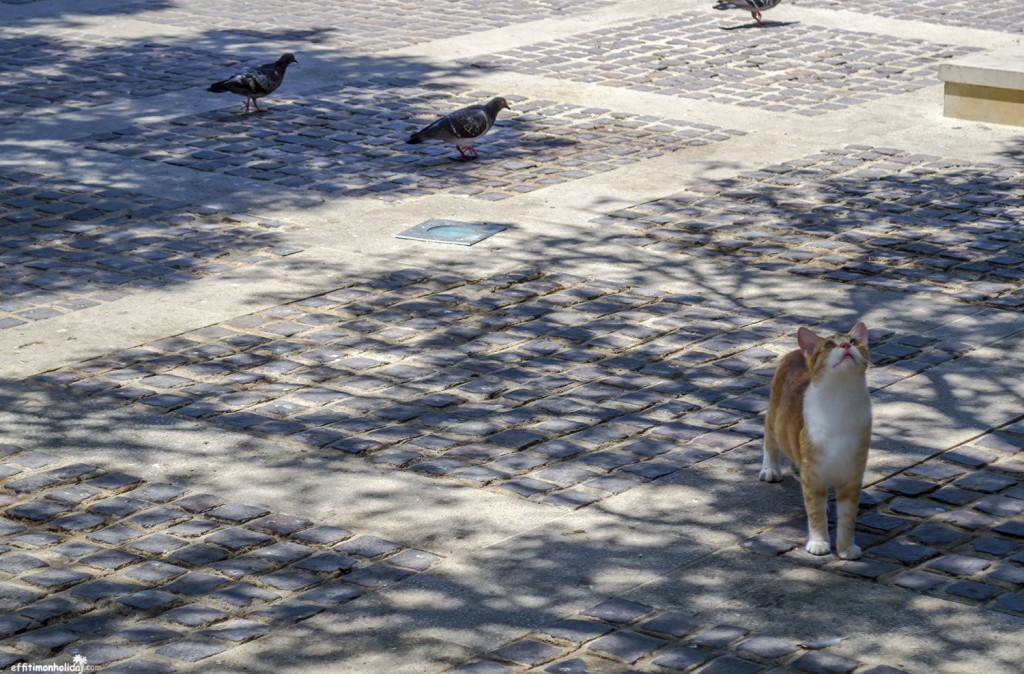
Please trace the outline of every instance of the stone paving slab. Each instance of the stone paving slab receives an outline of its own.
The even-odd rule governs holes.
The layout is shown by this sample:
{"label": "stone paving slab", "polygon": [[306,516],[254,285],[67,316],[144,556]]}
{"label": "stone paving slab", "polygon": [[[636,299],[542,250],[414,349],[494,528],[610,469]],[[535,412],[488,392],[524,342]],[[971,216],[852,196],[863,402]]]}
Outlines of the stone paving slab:
{"label": "stone paving slab", "polygon": [[[776,357],[792,349],[796,325],[818,325],[820,318],[778,313],[661,291],[532,270],[479,279],[407,270],[170,338],[38,375],[33,380],[109,401],[142,404],[145,408],[260,434],[286,436],[305,445],[361,456],[381,465],[493,488],[555,505],[581,507],[756,440]],[[967,354],[974,346],[933,337],[874,330],[871,384],[877,390]]]}
{"label": "stone paving slab", "polygon": [[1024,173],[1018,168],[964,161],[870,146],[847,146],[745,173],[731,179],[626,209],[595,220],[599,225],[618,224],[639,230],[636,236],[625,236],[621,241],[687,256],[743,260],[747,265],[833,281],[946,297],[1016,310],[1024,306],[1024,233],[1020,226],[1024,205],[1020,186]]}
{"label": "stone paving slab", "polygon": [[801,516],[742,542],[742,547],[759,554],[780,555],[785,559],[868,581],[928,594],[950,601],[972,604],[1024,617],[1024,478],[1024,424],[1017,422],[946,451],[875,484],[863,492],[856,530],[857,542],[866,552],[859,561],[841,561],[832,556],[816,557],[805,552],[806,520]]}
{"label": "stone paving slab", "polygon": [[822,649],[809,648],[789,640],[759,634],[743,626],[711,623],[695,615],[655,607],[621,598],[611,598],[578,613],[541,627],[521,638],[493,650],[483,657],[450,670],[454,674],[512,674],[520,672],[535,674],[617,674],[697,671],[708,674],[809,673],[905,674],[905,670],[883,665],[872,665]]}
{"label": "stone paving slab", "polygon": [[0,226],[4,231],[0,244],[0,330],[111,302],[128,294],[164,288],[225,271],[285,257],[302,249],[282,240],[289,226],[278,221],[220,211],[213,208],[172,201],[128,190],[73,182],[29,172],[0,172]]}
{"label": "stone paving slab", "polygon": [[92,666],[118,665],[102,671],[170,672],[183,665],[202,660],[425,571],[442,559],[437,554],[405,546],[354,527],[310,520],[191,491],[169,483],[157,483],[40,451],[3,443],[0,448],[3,458],[0,533],[0,594],[6,616],[0,623],[0,667],[20,660],[65,662],[83,654]]}
{"label": "stone paving slab", "polygon": [[742,135],[742,131],[722,129],[711,125],[577,106],[507,94],[514,111],[509,118],[503,113],[493,131],[478,143],[480,158],[471,162],[453,161],[454,148],[443,143],[405,144],[410,134],[451,110],[485,101],[493,94],[482,90],[452,94],[449,87],[425,86],[402,79],[390,83],[356,83],[298,98],[276,98],[267,103],[272,111],[262,115],[239,116],[237,106],[202,114],[182,116],[169,121],[98,134],[86,140],[87,147],[131,158],[163,162],[197,171],[241,177],[288,188],[308,189],[345,197],[370,196],[390,201],[442,193],[491,200],[498,200],[598,174],[653,157]]}
{"label": "stone paving slab", "polygon": [[943,60],[969,53],[971,49],[829,28],[794,22],[772,28],[770,41],[762,30],[738,32],[723,30],[721,15],[689,14],[644,20],[478,57],[473,62],[549,77],[722,103],[756,107],[762,110],[817,116],[936,84],[936,66]]}
{"label": "stone paving slab", "polygon": [[[1012,0],[994,0],[981,4],[964,0],[951,0],[939,3],[928,0],[860,0],[853,11],[903,20],[967,27],[993,31],[1016,33],[1024,32],[1024,21],[1021,17],[1019,4]],[[792,0],[793,5],[820,8],[851,9],[848,3],[838,0]]]}

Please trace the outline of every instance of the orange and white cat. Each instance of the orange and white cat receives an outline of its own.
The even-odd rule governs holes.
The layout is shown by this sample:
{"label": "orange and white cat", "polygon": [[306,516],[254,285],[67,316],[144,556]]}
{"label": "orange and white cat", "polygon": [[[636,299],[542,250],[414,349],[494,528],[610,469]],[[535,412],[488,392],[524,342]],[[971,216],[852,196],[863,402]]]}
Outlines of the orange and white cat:
{"label": "orange and white cat", "polygon": [[763,458],[759,479],[768,482],[781,481],[780,452],[798,467],[808,522],[807,552],[823,556],[830,551],[827,514],[827,496],[829,487],[835,488],[837,509],[837,552],[842,559],[858,559],[862,552],[854,541],[854,527],[871,436],[872,418],[871,403],[864,374],[870,363],[867,327],[860,321],[847,334],[840,333],[824,338],[801,326],[797,333],[798,348],[783,357],[772,380],[769,404],[766,412]]}

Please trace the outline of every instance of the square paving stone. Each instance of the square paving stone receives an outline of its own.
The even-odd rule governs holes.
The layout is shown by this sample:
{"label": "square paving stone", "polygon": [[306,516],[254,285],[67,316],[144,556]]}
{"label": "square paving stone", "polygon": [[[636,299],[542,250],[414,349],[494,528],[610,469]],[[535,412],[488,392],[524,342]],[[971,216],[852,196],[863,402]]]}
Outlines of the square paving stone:
{"label": "square paving stone", "polygon": [[270,631],[270,626],[256,621],[241,619],[232,619],[219,624],[214,627],[203,630],[200,634],[210,638],[238,643],[243,643],[262,636]]}
{"label": "square paving stone", "polygon": [[582,612],[586,615],[617,624],[622,624],[630,622],[651,612],[651,608],[642,604],[619,598],[612,598]]}
{"label": "square paving stone", "polygon": [[685,671],[709,660],[716,656],[715,652],[696,647],[682,646],[675,646],[664,650],[653,660],[653,664],[672,670]]}
{"label": "square paving stone", "polygon": [[91,643],[85,643],[74,646],[67,651],[72,654],[79,654],[85,657],[92,666],[100,666],[126,659],[133,655],[131,650],[118,645],[100,642],[95,642]]}
{"label": "square paving stone", "polygon": [[186,573],[187,569],[174,565],[159,561],[151,560],[140,564],[124,572],[129,576],[138,580],[151,583],[160,582]]}
{"label": "square paving stone", "polygon": [[120,550],[114,549],[109,549],[81,558],[81,562],[97,568],[108,570],[114,570],[119,569],[142,559],[137,555]]}
{"label": "square paving stone", "polygon": [[146,645],[168,641],[180,638],[181,633],[156,625],[147,625],[143,624],[138,626],[125,629],[119,632],[120,636],[134,643]]}
{"label": "square paving stone", "polygon": [[189,512],[194,513],[205,512],[226,503],[225,499],[209,494],[193,494],[182,498],[174,502],[175,505]]}
{"label": "square paving stone", "polygon": [[737,647],[737,651],[741,653],[747,653],[766,660],[776,660],[787,656],[799,650],[799,647],[795,644],[785,640],[766,636],[756,636],[743,642]]}
{"label": "square paving stone", "polygon": [[440,557],[431,553],[420,550],[412,549],[406,549],[388,558],[388,563],[418,571],[423,571],[429,568],[434,564],[440,561]]}
{"label": "square paving stone", "polygon": [[304,620],[323,611],[324,607],[296,600],[287,600],[253,612],[250,617],[259,618],[273,623],[290,624]]}
{"label": "square paving stone", "polygon": [[70,568],[48,568],[48,570],[30,576],[26,576],[23,580],[34,585],[48,589],[52,592],[64,588],[72,586],[92,578],[92,576],[84,572],[75,571]]}
{"label": "square paving stone", "polygon": [[225,651],[226,647],[222,645],[193,639],[186,639],[157,648],[156,653],[165,657],[185,662],[197,662]]}
{"label": "square paving stone", "polygon": [[79,640],[79,636],[75,634],[56,627],[49,627],[28,632],[22,635],[20,639],[30,644],[48,649],[55,650],[75,641]]}
{"label": "square paving stone", "polygon": [[364,535],[336,545],[333,549],[340,553],[368,558],[374,558],[398,550],[401,546],[385,539],[376,536]]}
{"label": "square paving stone", "polygon": [[734,626],[724,625],[720,625],[702,630],[688,639],[687,644],[710,648],[724,648],[734,641],[749,634],[749,630]]}
{"label": "square paving stone", "polygon": [[578,644],[585,642],[607,633],[614,628],[607,624],[600,622],[576,619],[566,619],[538,629],[539,632],[561,639],[565,639]]}
{"label": "square paving stone", "polygon": [[0,571],[16,575],[29,570],[48,566],[48,563],[30,555],[17,553],[0,556]]}
{"label": "square paving stone", "polygon": [[64,617],[81,611],[81,603],[59,596],[52,596],[16,611],[20,615],[41,623],[45,623],[56,618]]}
{"label": "square paving stone", "polygon": [[315,551],[311,548],[305,546],[292,543],[279,543],[256,550],[251,555],[274,563],[285,564],[301,559],[310,555]]}
{"label": "square paving stone", "polygon": [[727,655],[715,659],[701,669],[701,674],[755,674],[765,671],[767,666]]}
{"label": "square paving stone", "polygon": [[271,536],[247,529],[233,527],[228,529],[222,530],[210,535],[206,538],[206,542],[213,543],[235,552],[250,548],[267,544],[274,540]]}
{"label": "square paving stone", "polygon": [[195,604],[191,604],[172,609],[162,614],[162,619],[190,627],[204,627],[230,616],[227,612],[211,607]]}
{"label": "square paving stone", "polygon": [[940,571],[951,575],[964,576],[971,576],[980,573],[992,565],[991,561],[966,555],[958,554],[951,554],[942,556],[927,563],[924,568]]}
{"label": "square paving stone", "polygon": [[922,571],[909,571],[895,575],[892,579],[892,584],[902,587],[923,592],[931,590],[949,581],[948,577],[938,575]]}
{"label": "square paving stone", "polygon": [[628,629],[619,629],[588,644],[588,648],[611,655],[628,663],[633,663],[658,649],[666,644],[664,640],[638,633]]}
{"label": "square paving stone", "polygon": [[993,606],[998,609],[1022,615],[1024,615],[1024,591],[1013,593],[1007,593],[994,602]]}
{"label": "square paving stone", "polygon": [[222,577],[198,571],[190,572],[163,586],[162,589],[171,592],[188,596],[196,596],[209,593],[227,584],[228,580]]}
{"label": "square paving stone", "polygon": [[268,602],[280,599],[280,595],[248,583],[236,582],[207,595],[208,599],[224,603],[236,607],[247,607],[259,602]]}
{"label": "square paving stone", "polygon": [[508,645],[491,652],[491,654],[500,658],[524,665],[531,666],[550,660],[563,654],[563,649],[557,647],[550,644],[529,639],[525,639]]}
{"label": "square paving stone", "polygon": [[952,583],[943,590],[948,594],[977,601],[986,601],[1003,592],[1003,588],[983,583],[967,580],[963,580]]}
{"label": "square paving stone", "polygon": [[668,611],[659,614],[641,623],[637,628],[641,630],[667,634],[677,639],[699,628],[701,623],[691,616],[675,612]]}
{"label": "square paving stone", "polygon": [[381,563],[376,563],[353,571],[345,576],[345,581],[370,588],[378,588],[400,580],[414,573],[413,571],[391,566]]}
{"label": "square paving stone", "polygon": [[106,579],[96,579],[98,580],[83,583],[74,587],[70,591],[71,594],[96,601],[102,601],[119,595],[130,594],[138,591],[142,588],[138,586]]}
{"label": "square paving stone", "polygon": [[177,595],[160,590],[151,589],[137,592],[125,595],[115,598],[115,601],[140,610],[147,611],[153,610],[164,607],[179,599]]}
{"label": "square paving stone", "polygon": [[208,510],[205,514],[210,517],[236,523],[243,523],[258,517],[262,517],[269,514],[269,511],[265,509],[247,505],[234,503],[230,503]]}

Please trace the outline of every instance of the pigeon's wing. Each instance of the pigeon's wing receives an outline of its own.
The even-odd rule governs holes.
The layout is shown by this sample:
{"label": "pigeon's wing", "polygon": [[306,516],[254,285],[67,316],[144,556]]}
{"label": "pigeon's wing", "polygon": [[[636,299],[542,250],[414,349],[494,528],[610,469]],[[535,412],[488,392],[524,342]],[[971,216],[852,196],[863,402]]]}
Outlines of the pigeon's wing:
{"label": "pigeon's wing", "polygon": [[284,71],[276,64],[266,64],[248,71],[248,79],[254,91],[260,95],[265,95],[270,93],[280,86],[283,79]]}
{"label": "pigeon's wing", "polygon": [[471,139],[479,137],[488,131],[494,122],[482,107],[474,106],[458,110],[445,117],[455,138],[462,139]]}

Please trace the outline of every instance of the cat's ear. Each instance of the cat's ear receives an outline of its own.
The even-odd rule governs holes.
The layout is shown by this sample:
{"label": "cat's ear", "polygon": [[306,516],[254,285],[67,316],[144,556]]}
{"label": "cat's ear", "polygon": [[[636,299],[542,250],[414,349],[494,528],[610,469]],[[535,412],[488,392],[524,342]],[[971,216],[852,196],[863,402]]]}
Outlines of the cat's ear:
{"label": "cat's ear", "polygon": [[859,322],[847,333],[851,336],[857,339],[860,344],[866,346],[868,345],[868,329],[863,322]]}
{"label": "cat's ear", "polygon": [[797,333],[797,340],[800,347],[806,356],[811,356],[818,345],[823,339],[806,327],[800,327]]}

